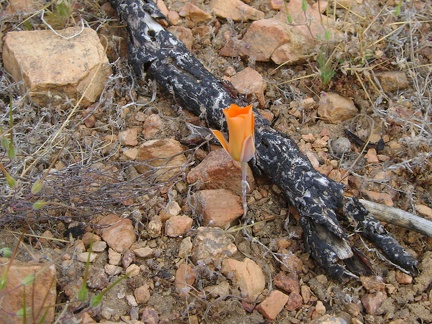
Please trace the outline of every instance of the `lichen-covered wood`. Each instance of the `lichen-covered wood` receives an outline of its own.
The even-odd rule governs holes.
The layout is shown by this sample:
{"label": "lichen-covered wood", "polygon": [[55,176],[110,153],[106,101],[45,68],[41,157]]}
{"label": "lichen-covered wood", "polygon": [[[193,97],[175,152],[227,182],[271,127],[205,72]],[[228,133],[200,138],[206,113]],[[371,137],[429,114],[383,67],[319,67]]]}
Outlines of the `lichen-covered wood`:
{"label": "lichen-covered wood", "polygon": [[[316,171],[305,156],[300,151],[295,142],[286,135],[273,129],[263,117],[255,112],[256,126],[256,156],[250,164],[254,171],[265,175],[282,190],[285,196],[299,211],[306,244],[317,263],[327,269],[330,275],[337,277],[350,273],[365,274],[371,273],[371,269],[365,257],[356,249],[350,247],[346,234],[338,222],[336,212],[340,211],[357,216],[365,212],[367,216],[363,221],[361,231],[368,232],[371,228],[373,233],[377,227],[376,222],[357,202],[350,202],[344,210],[343,185],[333,181]],[[245,105],[244,98],[237,95],[230,84],[219,79],[206,70],[193,54],[188,51],[183,43],[160,25],[157,21],[165,18],[151,0],[110,0],[121,19],[127,24],[130,37],[129,42],[130,63],[138,75],[150,74],[160,86],[164,88],[185,108],[205,120],[209,126],[224,131],[226,126],[222,111],[232,103]],[[402,268],[411,273],[415,273],[416,262],[393,238],[389,240],[379,239],[383,253]],[[394,259],[390,254],[396,250],[400,252],[400,258]],[[392,237],[389,233],[380,231],[380,237]],[[370,239],[375,240],[377,235],[365,235]],[[371,221],[374,226],[368,226],[365,222]],[[391,246],[385,247],[388,242]]]}

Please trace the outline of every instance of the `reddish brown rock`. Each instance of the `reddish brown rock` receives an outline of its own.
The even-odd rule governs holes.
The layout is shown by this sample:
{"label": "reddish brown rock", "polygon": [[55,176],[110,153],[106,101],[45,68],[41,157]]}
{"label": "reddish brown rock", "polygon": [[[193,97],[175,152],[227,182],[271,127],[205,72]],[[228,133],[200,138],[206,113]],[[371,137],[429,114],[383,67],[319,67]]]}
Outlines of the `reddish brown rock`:
{"label": "reddish brown rock", "polygon": [[184,234],[191,228],[193,221],[193,219],[187,216],[174,216],[172,217],[166,221],[165,228],[165,234],[170,237],[178,237]]}
{"label": "reddish brown rock", "polygon": [[[168,180],[180,172],[180,168],[186,161],[186,157],[182,154],[183,149],[180,143],[173,139],[167,138],[169,139],[151,140],[147,141],[138,147],[138,154],[135,161],[144,161],[153,167],[160,168],[155,173],[158,182],[163,182]],[[148,166],[144,165],[137,165],[136,168],[139,173],[143,173],[150,171]]]}
{"label": "reddish brown rock", "polygon": [[157,312],[154,308],[148,306],[147,308],[146,306],[142,312],[142,317],[141,319],[144,324],[158,324],[159,322],[159,316]]}
{"label": "reddish brown rock", "polygon": [[345,98],[335,93],[330,92],[326,93],[322,92],[321,95],[318,108],[318,115],[322,118],[334,124],[347,120],[356,116],[358,112],[356,107],[351,99]]}
{"label": "reddish brown rock", "polygon": [[212,0],[210,4],[213,11],[218,17],[231,19],[235,21],[260,20],[264,18],[264,12],[257,10],[241,1],[242,0]]}
{"label": "reddish brown rock", "polygon": [[144,121],[142,133],[144,137],[146,140],[155,139],[158,135],[163,134],[163,122],[161,118],[158,114],[150,114]]}
{"label": "reddish brown rock", "polygon": [[212,17],[212,16],[201,9],[197,6],[190,2],[186,2],[186,3],[179,13],[180,16],[189,18],[191,21],[196,23],[209,21]]}
{"label": "reddish brown rock", "polygon": [[277,290],[273,290],[268,297],[263,300],[256,308],[264,317],[270,320],[274,320],[277,316],[282,310],[287,302],[289,298],[287,295]]}
{"label": "reddish brown rock", "polygon": [[289,293],[293,292],[300,293],[300,284],[297,275],[291,273],[287,275],[282,272],[280,272],[274,277],[273,281],[276,287],[277,287],[283,290],[284,292]]}
{"label": "reddish brown rock", "polygon": [[248,67],[231,77],[230,81],[234,86],[241,94],[250,95],[255,95],[258,100],[261,107],[265,107],[265,101],[264,92],[266,88],[266,83],[260,73],[253,69]]}
{"label": "reddish brown rock", "polygon": [[32,101],[37,104],[43,106],[50,104],[63,104],[67,98],[76,102],[82,96],[81,106],[87,106],[96,101],[102,91],[111,72],[111,68],[107,57],[96,32],[90,28],[84,28],[81,32],[81,27],[71,27],[57,32],[65,36],[78,35],[72,38],[63,38],[58,36],[50,30],[20,31],[15,31],[7,33],[4,41],[3,56],[4,67],[13,77],[17,81],[24,81],[24,87]]}
{"label": "reddish brown rock", "polygon": [[[223,149],[219,149],[211,152],[207,156],[198,166],[194,168],[188,173],[187,178],[188,183],[194,183],[198,181],[202,183],[201,189],[226,189],[230,190],[240,197],[242,192],[241,185],[241,168],[240,163],[234,161],[230,155]],[[247,180],[250,187],[250,191],[253,191],[255,187],[255,181],[249,165],[247,168]]]}
{"label": "reddish brown rock", "polygon": [[413,282],[413,277],[407,274],[400,271],[396,271],[396,273],[395,277],[398,283],[400,284],[404,284],[404,285],[408,284],[412,284]]}
{"label": "reddish brown rock", "polygon": [[265,287],[265,279],[264,274],[262,270],[255,262],[250,259],[246,258],[242,261],[235,260],[230,258],[223,261],[222,272],[225,276],[233,281],[234,285],[238,286],[243,296],[245,301],[251,303],[256,302],[257,298],[261,295]]}
{"label": "reddish brown rock", "polygon": [[243,209],[240,197],[233,194],[230,190],[222,189],[215,190],[202,190],[194,194],[194,201],[196,204],[198,212],[202,215],[205,227],[206,226],[226,228],[236,219],[243,215]]}
{"label": "reddish brown rock", "polygon": [[302,297],[299,293],[293,292],[289,295],[289,297],[285,307],[287,308],[287,310],[291,311],[295,310],[299,308],[303,305],[303,301]]}
{"label": "reddish brown rock", "polygon": [[378,309],[387,297],[387,296],[386,292],[379,291],[373,294],[366,294],[362,296],[361,301],[367,313],[372,315],[376,314],[377,309]]}
{"label": "reddish brown rock", "polygon": [[136,241],[136,237],[135,232],[130,219],[122,218],[114,214],[111,214],[99,220],[98,225],[102,227],[101,231],[103,240],[107,243],[110,248],[117,252],[121,253],[130,248],[132,244]]}
{"label": "reddish brown rock", "polygon": [[[23,318],[15,315],[19,310],[23,308],[24,296],[26,301],[26,307],[28,308],[27,319],[33,319],[32,316],[35,316],[34,321],[38,322],[42,321],[42,317],[46,312],[46,316],[42,322],[50,323],[54,322],[54,307],[48,307],[56,304],[56,270],[54,265],[39,264],[33,263],[24,263],[17,260],[13,260],[5,258],[0,258],[0,273],[4,274],[9,263],[12,262],[6,277],[6,287],[2,290],[1,303],[2,313],[0,323],[23,323]],[[24,286],[22,282],[30,278],[33,274],[35,279]]]}
{"label": "reddish brown rock", "polygon": [[187,296],[187,295],[190,290],[196,279],[196,274],[193,268],[189,265],[185,263],[182,263],[179,267],[176,272],[175,278],[175,282],[176,290],[179,295],[184,297]]}

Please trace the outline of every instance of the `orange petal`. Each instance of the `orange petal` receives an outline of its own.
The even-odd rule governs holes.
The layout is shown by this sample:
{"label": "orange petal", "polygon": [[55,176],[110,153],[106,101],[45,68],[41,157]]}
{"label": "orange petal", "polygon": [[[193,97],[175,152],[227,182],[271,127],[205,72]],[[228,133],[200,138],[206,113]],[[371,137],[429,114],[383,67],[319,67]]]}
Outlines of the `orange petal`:
{"label": "orange petal", "polygon": [[229,151],[229,145],[227,141],[221,132],[217,130],[214,130],[210,129],[214,135],[219,141],[225,150],[230,154]]}

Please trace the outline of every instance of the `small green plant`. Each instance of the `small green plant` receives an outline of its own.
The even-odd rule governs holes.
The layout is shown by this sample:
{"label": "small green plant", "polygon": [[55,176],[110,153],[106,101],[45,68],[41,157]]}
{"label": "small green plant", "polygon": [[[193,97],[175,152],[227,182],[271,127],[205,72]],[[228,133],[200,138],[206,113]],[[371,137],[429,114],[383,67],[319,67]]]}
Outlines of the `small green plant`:
{"label": "small green plant", "polygon": [[326,85],[331,81],[335,74],[335,72],[332,67],[330,63],[332,62],[326,58],[326,54],[325,51],[321,51],[318,55],[317,58],[317,62],[319,66],[320,76],[323,85]]}
{"label": "small green plant", "polygon": [[50,24],[54,29],[60,29],[65,27],[71,17],[73,10],[73,0],[57,0],[53,5],[53,9],[47,13],[45,18],[46,22]]}

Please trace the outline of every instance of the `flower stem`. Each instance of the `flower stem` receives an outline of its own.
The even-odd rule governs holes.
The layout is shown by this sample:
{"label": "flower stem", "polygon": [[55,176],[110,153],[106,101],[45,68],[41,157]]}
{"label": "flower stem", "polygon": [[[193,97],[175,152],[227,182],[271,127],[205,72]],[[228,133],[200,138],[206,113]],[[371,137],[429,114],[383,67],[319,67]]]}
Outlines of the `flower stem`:
{"label": "flower stem", "polygon": [[247,181],[247,162],[241,162],[242,176],[242,195],[243,209],[244,213],[243,214],[243,218],[245,218],[247,213],[247,196],[246,198],[247,189],[249,186],[248,182]]}

